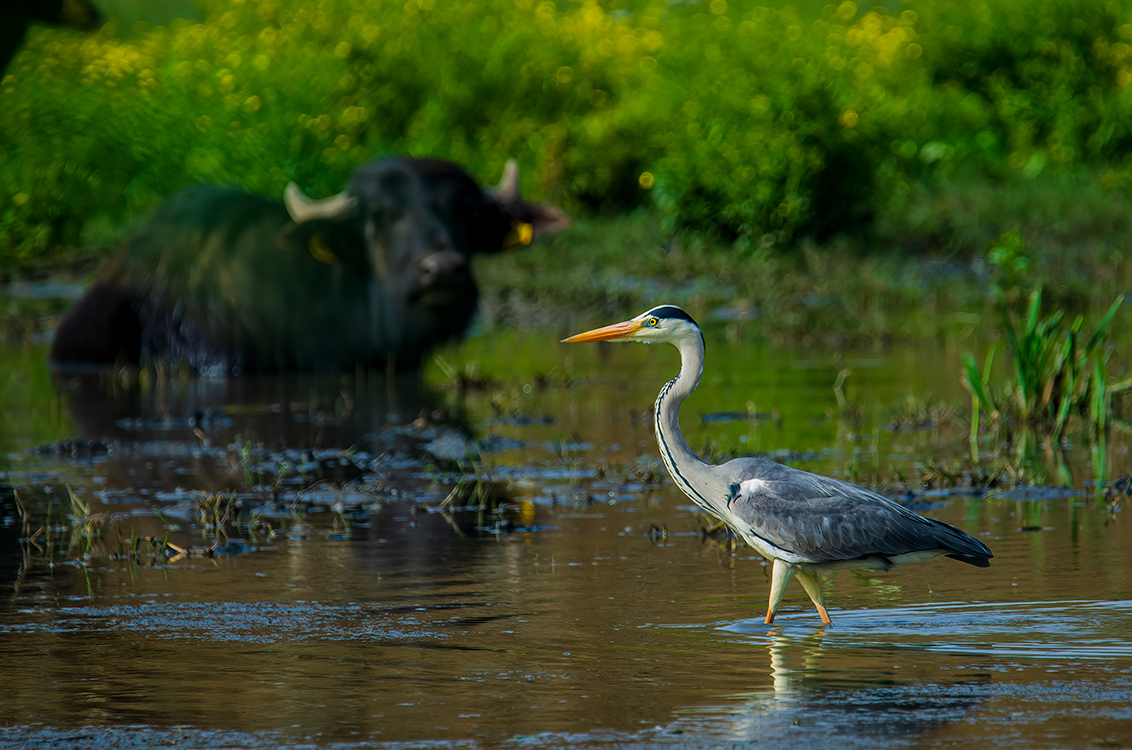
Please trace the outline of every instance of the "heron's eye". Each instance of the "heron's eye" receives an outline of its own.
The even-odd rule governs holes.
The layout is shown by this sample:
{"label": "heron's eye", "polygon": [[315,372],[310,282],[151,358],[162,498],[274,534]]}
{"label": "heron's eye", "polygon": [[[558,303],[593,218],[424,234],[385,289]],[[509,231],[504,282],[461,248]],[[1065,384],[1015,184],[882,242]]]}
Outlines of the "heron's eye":
{"label": "heron's eye", "polygon": [[655,327],[659,324],[659,320],[655,317],[651,317],[646,320],[646,325],[650,327]]}

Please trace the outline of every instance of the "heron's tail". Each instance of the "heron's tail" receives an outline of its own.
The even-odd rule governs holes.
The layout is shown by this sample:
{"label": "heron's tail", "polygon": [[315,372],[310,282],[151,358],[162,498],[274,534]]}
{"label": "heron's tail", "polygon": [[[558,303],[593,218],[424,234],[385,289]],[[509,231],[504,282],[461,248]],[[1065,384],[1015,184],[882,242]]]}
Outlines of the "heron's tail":
{"label": "heron's tail", "polygon": [[962,554],[947,554],[946,557],[968,564],[978,567],[989,567],[990,563],[988,559],[994,556],[987,549],[987,557],[966,555]]}
{"label": "heron's tail", "polygon": [[989,567],[989,560],[994,557],[990,549],[982,542],[960,529],[947,523],[933,520],[936,540],[941,548],[948,551],[945,556],[978,567]]}

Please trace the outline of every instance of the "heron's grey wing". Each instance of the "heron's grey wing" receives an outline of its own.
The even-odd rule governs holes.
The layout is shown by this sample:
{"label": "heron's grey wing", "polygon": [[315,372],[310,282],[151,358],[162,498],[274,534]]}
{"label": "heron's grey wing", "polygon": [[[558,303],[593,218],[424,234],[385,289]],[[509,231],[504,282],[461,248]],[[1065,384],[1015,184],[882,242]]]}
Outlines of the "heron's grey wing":
{"label": "heron's grey wing", "polygon": [[941,549],[966,562],[982,566],[992,554],[985,545],[957,528],[919,515],[875,493],[843,481],[802,471],[766,460],[750,458],[732,461],[722,467],[732,478],[728,509],[730,515],[741,522],[753,535],[808,562],[822,563],[876,556],[887,558],[912,552]]}

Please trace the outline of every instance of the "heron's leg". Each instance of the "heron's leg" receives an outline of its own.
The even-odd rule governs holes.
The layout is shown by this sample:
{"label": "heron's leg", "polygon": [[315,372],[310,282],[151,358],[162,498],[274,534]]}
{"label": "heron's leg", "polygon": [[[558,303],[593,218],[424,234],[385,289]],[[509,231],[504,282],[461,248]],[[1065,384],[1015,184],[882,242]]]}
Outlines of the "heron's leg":
{"label": "heron's leg", "polygon": [[799,581],[815,605],[824,625],[831,625],[831,620],[824,604],[820,586],[820,582],[815,574],[802,570],[798,570],[797,575]]}
{"label": "heron's leg", "polygon": [[775,615],[783,599],[787,585],[795,575],[799,573],[798,569],[776,558],[773,563],[771,587],[767,615],[764,622],[771,625],[774,621]]}

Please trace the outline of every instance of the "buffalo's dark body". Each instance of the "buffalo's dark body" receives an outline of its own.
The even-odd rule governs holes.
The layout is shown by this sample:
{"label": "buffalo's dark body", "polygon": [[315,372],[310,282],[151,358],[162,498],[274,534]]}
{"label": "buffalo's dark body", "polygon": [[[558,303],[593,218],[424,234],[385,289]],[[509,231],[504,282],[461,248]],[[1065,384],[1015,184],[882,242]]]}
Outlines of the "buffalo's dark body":
{"label": "buffalo's dark body", "polygon": [[368,164],[357,170],[333,215],[315,215],[296,220],[282,203],[231,189],[195,186],[166,201],[126,244],[119,255],[60,323],[52,346],[51,359],[61,365],[163,362],[212,373],[273,370],[324,370],[366,366],[414,370],[431,348],[464,334],[476,308],[477,290],[469,265],[473,253],[499,251],[525,228],[527,240],[538,231],[554,231],[568,223],[562,212],[481,189],[462,169],[443,161],[397,158]]}

